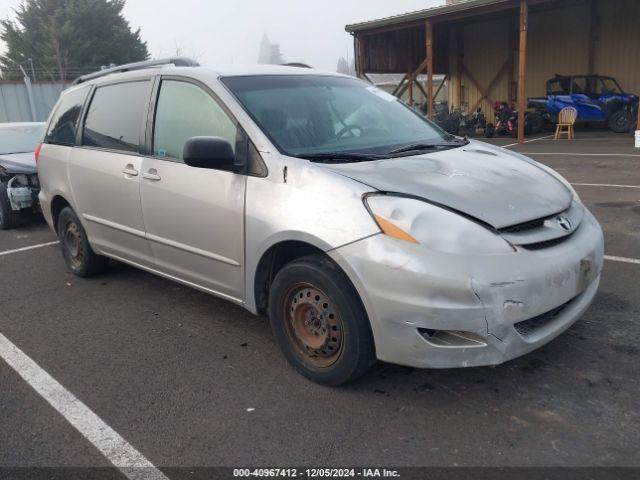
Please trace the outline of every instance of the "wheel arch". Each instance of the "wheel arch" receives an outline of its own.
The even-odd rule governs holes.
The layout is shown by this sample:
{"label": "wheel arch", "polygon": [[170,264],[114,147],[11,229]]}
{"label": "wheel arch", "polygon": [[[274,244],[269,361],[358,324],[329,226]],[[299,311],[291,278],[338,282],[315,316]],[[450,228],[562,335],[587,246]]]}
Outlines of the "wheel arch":
{"label": "wheel arch", "polygon": [[57,193],[52,199],[50,208],[53,227],[56,233],[58,233],[58,219],[61,212],[65,207],[71,207],[72,209],[71,203],[63,196]]}
{"label": "wheel arch", "polygon": [[342,267],[335,262],[327,252],[330,248],[322,242],[317,242],[313,239],[304,238],[300,239],[282,239],[273,243],[264,250],[256,264],[252,281],[250,279],[250,286],[253,297],[249,298],[246,306],[255,313],[263,315],[267,312],[270,287],[277,273],[287,264],[297,259],[310,255],[316,254],[321,256],[333,264],[349,281],[353,285],[352,280]]}

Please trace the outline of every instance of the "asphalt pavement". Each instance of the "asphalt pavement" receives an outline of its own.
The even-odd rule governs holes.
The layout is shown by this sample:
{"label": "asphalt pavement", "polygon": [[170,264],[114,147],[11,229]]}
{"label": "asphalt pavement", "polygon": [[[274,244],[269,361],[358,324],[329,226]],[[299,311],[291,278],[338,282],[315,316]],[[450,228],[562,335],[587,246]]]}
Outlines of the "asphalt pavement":
{"label": "asphalt pavement", "polygon": [[[640,263],[606,260],[600,290],[592,307],[572,328],[540,350],[497,367],[441,370],[419,370],[380,363],[361,380],[344,388],[328,388],[308,382],[289,367],[275,345],[266,319],[257,317],[228,302],[127,266],[114,265],[106,275],[80,280],[66,271],[57,244],[21,251],[14,250],[57,240],[42,220],[35,219],[26,227],[0,233],[0,332],[160,470],[183,466],[348,466],[640,466],[639,360],[640,316]],[[640,150],[632,148],[633,138],[596,132],[578,132],[576,141],[539,140],[513,147],[558,170],[574,184],[577,191],[605,230],[607,256],[640,259]],[[0,467],[110,466],[104,455],[0,358]],[[508,145],[512,139],[496,139],[493,143]]]}

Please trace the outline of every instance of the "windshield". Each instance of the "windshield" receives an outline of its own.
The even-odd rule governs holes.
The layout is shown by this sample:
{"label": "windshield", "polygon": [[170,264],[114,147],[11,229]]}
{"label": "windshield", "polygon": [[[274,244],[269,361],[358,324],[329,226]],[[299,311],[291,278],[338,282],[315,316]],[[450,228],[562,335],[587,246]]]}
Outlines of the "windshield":
{"label": "windshield", "polygon": [[269,137],[282,153],[294,156],[329,154],[337,152],[346,152],[354,154],[376,154],[383,155],[404,146],[415,144],[436,144],[451,140],[451,136],[404,105],[393,96],[373,86],[353,78],[313,75],[227,77],[222,80],[260,127]]}
{"label": "windshield", "polygon": [[33,125],[22,125],[0,126],[0,154],[9,154],[33,152],[43,137],[44,124],[35,124]]}

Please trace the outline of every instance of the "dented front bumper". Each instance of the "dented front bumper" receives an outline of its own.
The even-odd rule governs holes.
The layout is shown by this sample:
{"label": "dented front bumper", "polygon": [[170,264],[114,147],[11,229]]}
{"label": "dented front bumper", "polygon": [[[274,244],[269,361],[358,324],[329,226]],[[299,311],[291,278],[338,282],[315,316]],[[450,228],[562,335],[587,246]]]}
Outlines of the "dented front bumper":
{"label": "dented front bumper", "polygon": [[38,206],[38,196],[40,191],[40,187],[37,175],[18,174],[11,178],[7,183],[7,194],[12,211],[19,211],[33,208]]}
{"label": "dented front bumper", "polygon": [[539,250],[518,249],[515,253],[496,255],[457,255],[434,252],[423,246],[411,244],[379,234],[328,252],[347,273],[361,296],[371,323],[378,358],[384,361],[423,368],[447,368],[498,364],[529,352],[547,343],[572,325],[586,310],[596,294],[603,262],[603,237],[601,229],[594,217],[587,211],[580,227],[572,236],[560,244]]}

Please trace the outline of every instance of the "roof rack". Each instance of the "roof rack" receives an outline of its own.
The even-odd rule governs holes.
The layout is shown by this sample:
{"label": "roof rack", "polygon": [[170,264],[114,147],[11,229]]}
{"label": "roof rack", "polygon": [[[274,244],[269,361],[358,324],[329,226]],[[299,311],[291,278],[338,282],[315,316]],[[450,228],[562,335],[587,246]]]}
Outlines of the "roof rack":
{"label": "roof rack", "polygon": [[174,66],[187,67],[196,67],[200,64],[195,60],[183,57],[173,57],[164,59],[152,60],[130,63],[104,69],[78,77],[71,83],[74,85],[115,73],[139,70],[158,66],[174,64]]}
{"label": "roof rack", "polygon": [[307,64],[299,62],[289,62],[287,63],[283,63],[279,65],[281,66],[285,66],[292,67],[305,68],[310,69],[314,68],[312,67]]}

